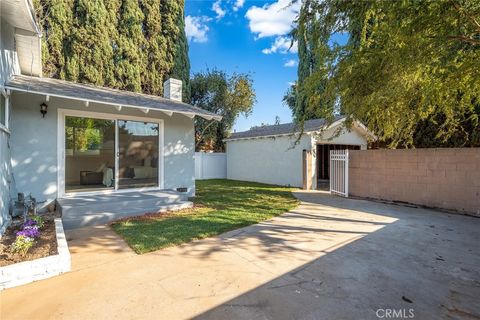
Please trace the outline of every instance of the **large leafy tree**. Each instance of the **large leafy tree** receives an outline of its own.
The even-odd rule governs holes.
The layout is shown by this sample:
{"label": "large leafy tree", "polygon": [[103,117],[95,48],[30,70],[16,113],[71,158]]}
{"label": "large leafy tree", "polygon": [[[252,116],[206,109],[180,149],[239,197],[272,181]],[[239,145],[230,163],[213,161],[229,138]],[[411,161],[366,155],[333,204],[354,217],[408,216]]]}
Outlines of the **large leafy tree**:
{"label": "large leafy tree", "polygon": [[196,117],[195,124],[196,150],[205,150],[221,152],[225,150],[223,139],[227,138],[230,133],[235,122],[239,115],[243,115],[247,116],[251,113],[256,100],[256,96],[251,77],[247,74],[240,74],[236,73],[229,75],[222,71],[216,70],[208,70],[204,72],[194,74],[190,81],[191,87],[191,103],[196,106],[222,116],[222,121],[208,120]]}
{"label": "large leafy tree", "polygon": [[[305,0],[293,35],[298,39],[300,60],[297,87],[285,97],[291,106],[295,119],[300,122],[312,117],[326,117],[331,119],[334,113],[341,112],[351,119],[355,117],[363,121],[390,147],[471,146],[480,145],[480,17],[480,2],[469,0],[380,1]],[[341,45],[332,44],[332,36],[339,33],[348,33],[350,37],[348,43]]]}
{"label": "large leafy tree", "polygon": [[51,0],[34,0],[40,23],[44,31],[43,44],[43,58],[44,74],[50,77],[158,95],[163,94],[163,82],[170,77],[176,77],[184,81],[184,100],[189,101],[189,80],[190,66],[188,56],[188,48],[184,27],[184,0]]}

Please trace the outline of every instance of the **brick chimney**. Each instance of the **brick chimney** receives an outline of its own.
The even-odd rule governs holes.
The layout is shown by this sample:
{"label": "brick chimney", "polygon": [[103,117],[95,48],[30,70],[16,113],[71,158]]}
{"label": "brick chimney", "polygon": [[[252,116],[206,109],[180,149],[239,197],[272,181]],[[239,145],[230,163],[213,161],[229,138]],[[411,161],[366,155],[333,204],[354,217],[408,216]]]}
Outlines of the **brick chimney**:
{"label": "brick chimney", "polygon": [[165,98],[177,101],[182,101],[182,81],[177,79],[171,78],[170,78],[164,82],[164,96]]}

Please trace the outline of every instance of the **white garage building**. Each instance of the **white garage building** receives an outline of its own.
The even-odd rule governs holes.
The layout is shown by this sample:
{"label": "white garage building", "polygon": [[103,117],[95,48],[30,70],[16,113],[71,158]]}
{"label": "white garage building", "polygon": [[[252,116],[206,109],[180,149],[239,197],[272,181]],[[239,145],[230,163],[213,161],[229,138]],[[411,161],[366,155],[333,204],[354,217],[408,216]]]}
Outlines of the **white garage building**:
{"label": "white garage building", "polygon": [[227,166],[227,178],[234,180],[252,181],[273,184],[300,187],[307,189],[317,189],[329,182],[329,151],[341,149],[367,149],[368,141],[373,136],[364,125],[356,120],[349,131],[344,126],[345,118],[339,117],[328,128],[325,119],[307,120],[304,125],[304,132],[297,144],[295,145],[299,132],[294,123],[257,127],[247,131],[234,133],[226,140]]}

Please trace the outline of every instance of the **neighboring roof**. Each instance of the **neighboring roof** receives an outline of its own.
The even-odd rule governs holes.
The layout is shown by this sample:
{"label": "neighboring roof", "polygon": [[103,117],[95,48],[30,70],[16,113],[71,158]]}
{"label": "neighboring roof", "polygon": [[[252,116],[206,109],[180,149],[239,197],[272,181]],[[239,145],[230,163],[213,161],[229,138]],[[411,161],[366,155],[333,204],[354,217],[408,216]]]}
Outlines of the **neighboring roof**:
{"label": "neighboring roof", "polygon": [[159,110],[170,115],[173,113],[180,113],[192,117],[197,115],[209,120],[213,119],[221,121],[222,117],[208,111],[180,102],[157,96],[131,92],[103,87],[97,87],[92,85],[82,84],[55,79],[49,78],[32,77],[21,75],[16,75],[5,86],[6,89],[50,96],[84,101],[88,102],[143,109]]}
{"label": "neighboring roof", "polygon": [[[225,141],[241,139],[261,137],[275,136],[284,135],[291,135],[295,133],[299,133],[300,130],[295,123],[285,123],[287,124],[270,125],[255,127],[247,131],[233,133],[229,138],[225,139]],[[316,119],[308,120],[304,122],[304,133],[321,130],[327,123],[326,119]],[[339,120],[344,117],[338,117],[334,119],[334,122]]]}

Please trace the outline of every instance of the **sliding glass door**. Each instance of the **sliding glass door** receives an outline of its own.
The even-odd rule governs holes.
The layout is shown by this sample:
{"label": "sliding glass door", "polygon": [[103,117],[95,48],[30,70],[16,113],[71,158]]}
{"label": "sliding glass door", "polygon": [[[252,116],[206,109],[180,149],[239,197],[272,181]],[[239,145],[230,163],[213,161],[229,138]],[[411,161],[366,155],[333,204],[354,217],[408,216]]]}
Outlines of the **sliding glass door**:
{"label": "sliding glass door", "polygon": [[118,189],[133,188],[159,187],[158,167],[159,161],[159,125],[156,123],[143,122],[126,120],[118,120],[118,165],[119,169],[118,174]]}
{"label": "sliding glass door", "polygon": [[97,190],[114,189],[115,144],[115,121],[100,119],[81,117],[66,116],[65,123],[65,192],[93,191]]}
{"label": "sliding glass door", "polygon": [[59,175],[59,181],[64,181],[65,193],[90,192],[122,189],[159,188],[159,147],[160,123],[146,122],[136,120],[110,119],[103,119],[92,117],[64,115],[64,143],[65,151],[63,175]]}

